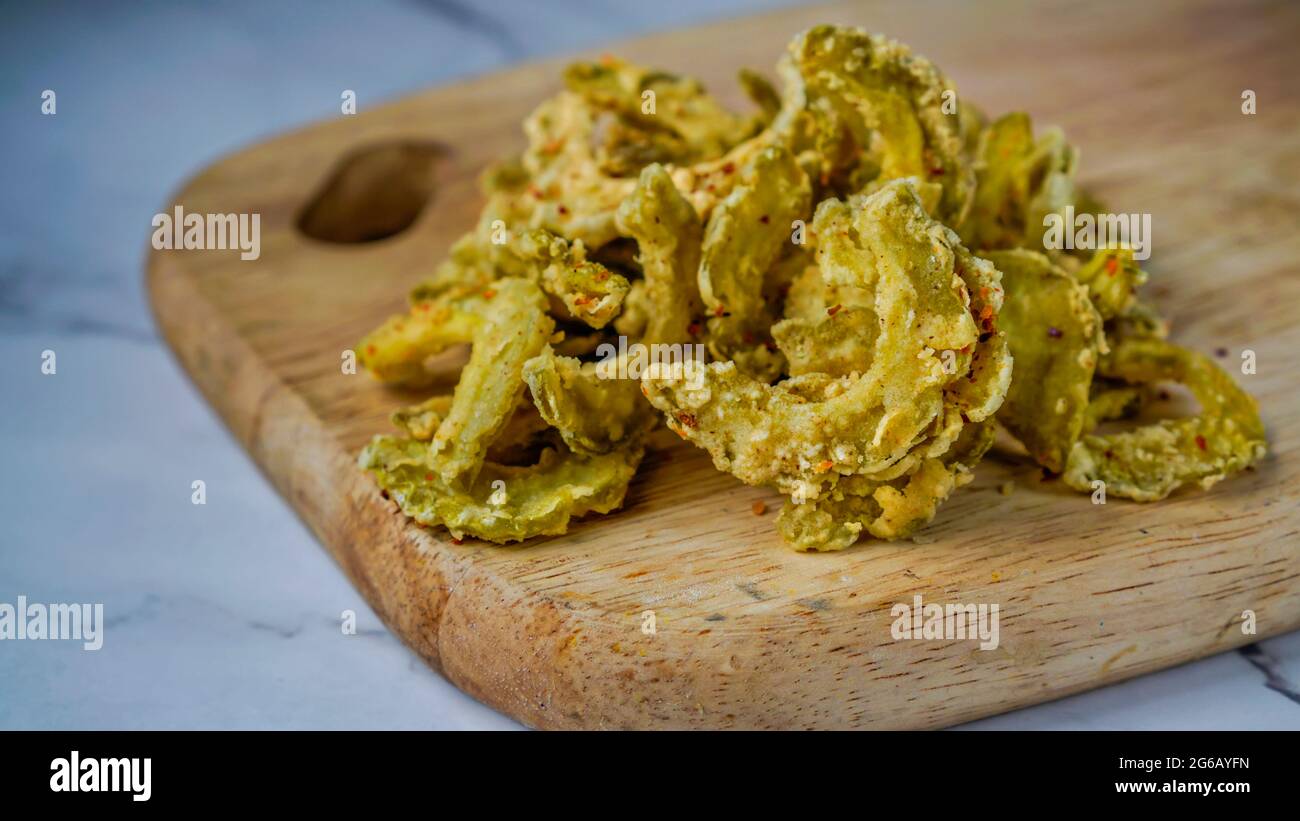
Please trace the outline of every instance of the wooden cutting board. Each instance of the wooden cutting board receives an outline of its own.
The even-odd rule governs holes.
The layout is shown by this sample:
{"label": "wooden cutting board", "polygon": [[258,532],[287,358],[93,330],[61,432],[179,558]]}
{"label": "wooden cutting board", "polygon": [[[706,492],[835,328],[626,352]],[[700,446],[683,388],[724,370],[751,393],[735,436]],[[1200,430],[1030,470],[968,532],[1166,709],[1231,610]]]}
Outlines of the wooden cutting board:
{"label": "wooden cutting board", "polygon": [[[1174,340],[1216,356],[1260,402],[1269,433],[1271,454],[1255,471],[1148,507],[1118,499],[1096,506],[1011,454],[988,459],[916,543],[865,543],[839,554],[803,555],[783,547],[773,528],[779,498],[716,472],[702,453],[670,437],[655,442],[619,513],[579,522],[568,535],[505,549],[411,526],[354,464],[357,451],[398,406],[414,399],[342,370],[340,357],[371,327],[403,306],[405,293],[473,222],[481,203],[473,179],[489,160],[521,147],[520,120],[558,85],[559,60],[532,64],[308,127],[226,158],[191,180],[174,200],[189,213],[260,212],[263,246],[256,262],[225,251],[158,251],[148,261],[148,283],[159,325],[195,383],[389,626],[457,687],[532,726],[554,728],[932,728],[984,716],[1147,673],[1300,626],[1300,398],[1296,393],[1300,328],[1300,98],[1290,86],[1299,75],[1300,6],[1284,3],[898,3],[798,8],[609,46],[609,52],[699,75],[728,103],[743,106],[732,77],[742,65],[769,70],[792,34],[820,20],[860,24],[904,40],[942,66],[964,93],[991,112],[1026,109],[1040,126],[1059,123],[1083,151],[1082,180],[1117,209],[1154,215],[1149,295],[1174,322]],[[1000,645],[984,652],[971,640],[894,640],[891,607],[917,595],[927,603],[1000,605]],[[1257,373],[1239,374],[1240,354],[1255,351]],[[1257,114],[1240,112],[1245,89],[1257,93]],[[1255,613],[1257,636],[1240,629],[1246,610]]]}

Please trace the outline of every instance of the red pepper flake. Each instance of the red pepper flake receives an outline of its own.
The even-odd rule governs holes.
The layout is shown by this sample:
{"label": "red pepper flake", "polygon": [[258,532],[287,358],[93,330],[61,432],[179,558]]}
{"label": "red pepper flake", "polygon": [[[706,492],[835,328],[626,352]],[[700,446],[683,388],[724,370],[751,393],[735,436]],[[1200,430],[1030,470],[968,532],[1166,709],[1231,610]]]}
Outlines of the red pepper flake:
{"label": "red pepper flake", "polygon": [[693,429],[698,427],[698,423],[696,417],[688,412],[684,411],[680,411],[675,414],[678,423],[684,427]]}
{"label": "red pepper flake", "polygon": [[834,463],[830,460],[824,460],[817,465],[815,469],[819,473],[823,473],[827,471],[832,467]]}
{"label": "red pepper flake", "polygon": [[727,162],[722,166],[721,171],[725,174],[731,175],[735,170],[735,165],[731,162]]}
{"label": "red pepper flake", "polygon": [[715,317],[721,317],[726,314],[726,310],[725,306],[720,304],[712,312]]}
{"label": "red pepper flake", "polygon": [[575,306],[582,307],[594,301],[592,297],[585,295],[580,295],[574,298],[574,302]]}
{"label": "red pepper flake", "polygon": [[842,308],[842,304],[837,304],[827,309],[827,315],[832,317],[838,313]]}
{"label": "red pepper flake", "polygon": [[640,389],[643,395],[647,397],[649,396],[649,391],[647,386],[642,382]]}
{"label": "red pepper flake", "polygon": [[1106,271],[1109,276],[1113,276],[1117,273],[1118,267],[1118,261],[1115,257],[1111,257],[1106,260],[1105,267]]}
{"label": "red pepper flake", "polygon": [[757,340],[753,333],[749,331],[742,332],[742,341],[747,345],[751,345],[755,344]]}
{"label": "red pepper flake", "polygon": [[1204,436],[1200,435],[1195,436],[1195,441],[1199,449],[1203,451],[1207,450],[1207,442]]}
{"label": "red pepper flake", "polygon": [[765,514],[767,509],[766,505],[763,501],[759,500],[753,503],[751,508],[754,515],[761,516]]}
{"label": "red pepper flake", "polygon": [[542,145],[542,151],[544,154],[551,155],[558,153],[563,144],[559,139],[553,139]]}
{"label": "red pepper flake", "polygon": [[544,195],[540,188],[533,186],[529,186],[528,193],[532,196],[537,199],[542,199]]}
{"label": "red pepper flake", "polygon": [[430,482],[432,482],[434,478],[434,475],[430,472],[425,474],[425,481]]}
{"label": "red pepper flake", "polygon": [[496,295],[496,291],[493,289],[488,289],[483,292],[483,299],[492,299]]}
{"label": "red pepper flake", "polygon": [[569,215],[569,209],[564,205],[562,204],[558,206],[558,210],[559,214],[564,215]]}
{"label": "red pepper flake", "polygon": [[375,344],[368,344],[366,350],[369,355],[374,355],[377,350]]}
{"label": "red pepper flake", "polygon": [[940,176],[944,174],[944,168],[940,166],[930,167],[930,172],[931,176]]}
{"label": "red pepper flake", "polygon": [[770,220],[770,216],[765,214],[765,215],[761,216],[759,220],[761,224],[769,224]]}
{"label": "red pepper flake", "polygon": [[986,322],[991,320],[994,314],[992,306],[988,305],[984,305],[980,312],[980,320]]}
{"label": "red pepper flake", "polygon": [[1062,338],[1062,332],[1057,328],[1053,326],[1049,326],[1047,330],[1047,335],[1051,338]]}
{"label": "red pepper flake", "polygon": [[454,536],[451,540],[452,543],[456,545],[463,545],[463,539]]}
{"label": "red pepper flake", "polygon": [[701,323],[697,321],[691,321],[687,327],[688,334],[693,337],[698,336],[702,329]]}
{"label": "red pepper flake", "polygon": [[617,59],[612,54],[604,53],[599,58],[600,65],[604,67],[611,67],[617,64]]}
{"label": "red pepper flake", "polygon": [[609,276],[609,272],[606,270],[602,270],[597,272],[594,277],[597,282],[603,282],[607,280]]}

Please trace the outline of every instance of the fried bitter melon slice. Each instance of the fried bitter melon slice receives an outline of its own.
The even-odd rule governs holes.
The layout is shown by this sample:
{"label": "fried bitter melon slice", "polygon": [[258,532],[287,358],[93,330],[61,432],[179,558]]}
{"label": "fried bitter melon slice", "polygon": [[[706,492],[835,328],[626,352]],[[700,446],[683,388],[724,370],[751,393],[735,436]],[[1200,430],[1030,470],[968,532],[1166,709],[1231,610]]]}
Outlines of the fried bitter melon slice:
{"label": "fried bitter melon slice", "polygon": [[400,409],[389,416],[392,424],[402,430],[411,438],[423,441],[431,440],[439,425],[450,409],[453,399],[452,395],[435,395],[416,405]]}
{"label": "fried bitter melon slice", "polygon": [[[534,451],[542,439],[541,434],[550,428],[532,404],[522,402],[516,409],[503,429],[490,444],[485,454],[486,460],[515,465]],[[422,441],[430,441],[450,409],[453,397],[449,395],[436,395],[416,405],[401,409],[393,413],[390,419],[395,426],[402,430],[411,438]]]}
{"label": "fried bitter melon slice", "polygon": [[1088,287],[1092,301],[1105,321],[1130,314],[1136,303],[1136,289],[1147,281],[1147,274],[1137,265],[1132,248],[1123,247],[1097,250],[1089,260],[1071,273],[1077,281]]}
{"label": "fried bitter melon slice", "polygon": [[1102,330],[1102,319],[1089,298],[1089,292],[1042,253],[1021,249],[987,252],[985,256],[1001,271],[1005,297],[998,323],[1005,330],[1015,364],[1011,385],[996,417],[1039,464],[1056,473],[1063,471],[1067,457],[1083,429],[1090,402],[1090,388],[1099,355],[1106,345]]}
{"label": "fried bitter melon slice", "polygon": [[446,484],[434,470],[440,459],[424,441],[378,435],[361,453],[360,465],[372,473],[379,484],[409,517],[428,526],[445,525],[455,539],[469,536],[500,543],[565,533],[570,519],[590,513],[606,513],[620,506],[644,451],[638,442],[600,455],[584,455],[547,448],[536,465],[517,467],[486,462],[473,481],[462,487]]}
{"label": "fried bitter melon slice", "polygon": [[973,469],[994,441],[995,427],[990,420],[965,426],[956,443],[941,457],[925,458],[904,475],[883,482],[859,475],[842,477],[818,499],[801,503],[787,501],[777,521],[778,530],[789,545],[800,551],[835,551],[851,546],[865,533],[881,539],[891,540],[909,537],[916,529],[933,520],[938,508],[956,488],[966,485],[974,479]]}
{"label": "fried bitter melon slice", "polygon": [[[893,181],[871,196],[854,198],[851,204],[829,199],[820,206],[814,222],[819,266],[829,285],[862,287],[872,293],[880,328],[867,373],[833,380],[821,374],[817,392],[801,389],[799,377],[770,385],[739,372],[733,362],[716,362],[704,367],[651,368],[641,380],[652,403],[666,415],[669,427],[709,452],[716,466],[750,484],[770,484],[785,492],[813,498],[830,473],[869,474],[888,469],[925,441],[940,419],[957,418],[957,424],[938,426],[954,439],[962,426],[960,414],[976,422],[994,413],[1010,380],[1011,361],[1001,335],[993,325],[1002,297],[994,266],[969,254],[953,232],[927,216],[910,181]],[[974,368],[978,356],[988,363]]]}
{"label": "fried bitter melon slice", "polygon": [[413,294],[413,303],[407,313],[393,316],[361,340],[358,346],[358,362],[380,381],[416,386],[427,383],[431,376],[424,366],[426,359],[454,345],[471,342],[481,323],[479,312],[485,302],[483,286],[475,284],[454,282],[427,286]]}
{"label": "fried bitter melon slice", "polygon": [[455,485],[472,483],[482,464],[488,447],[504,429],[523,397],[525,384],[522,378],[523,364],[546,348],[554,328],[554,322],[546,313],[546,299],[535,283],[519,278],[506,278],[493,283],[494,293],[485,303],[483,318],[474,336],[471,354],[453,394],[453,401],[432,439],[430,449],[434,457],[434,469],[443,482]]}
{"label": "fried bitter melon slice", "polygon": [[641,394],[639,380],[618,377],[616,365],[605,378],[600,372],[601,362],[584,363],[575,358],[558,356],[548,347],[524,364],[523,376],[530,389],[533,401],[542,418],[558,431],[571,450],[586,454],[608,453],[629,439],[644,433],[656,420],[653,410]]}
{"label": "fried bitter melon slice", "polygon": [[805,84],[809,103],[825,101],[856,134],[871,133],[870,144],[858,135],[859,148],[879,153],[880,181],[911,177],[943,185],[942,201],[936,215],[945,222],[958,225],[968,210],[975,187],[975,172],[966,158],[961,120],[954,102],[951,114],[945,112],[945,102],[955,93],[954,87],[935,66],[900,43],[855,28],[818,25],[795,38],[788,50]]}
{"label": "fried bitter melon slice", "polygon": [[1132,430],[1106,436],[1086,435],[1072,448],[1063,478],[1071,488],[1092,493],[1094,480],[1104,481],[1107,493],[1145,502],[1162,499],[1183,485],[1194,484],[1204,489],[1264,457],[1266,446],[1265,433],[1256,402],[1206,356],[1155,338],[1135,338],[1116,343],[1114,349],[1100,361],[1099,371],[1104,377],[1140,384],[1175,380],[1190,389],[1200,405],[1200,414],[1178,419],[1167,419]]}
{"label": "fried bitter melon slice", "polygon": [[1091,433],[1104,422],[1127,418],[1135,414],[1149,401],[1151,392],[1149,386],[1141,385],[1127,385],[1113,380],[1094,379],[1090,391],[1090,398],[1082,429],[1082,433]]}
{"label": "fried bitter melon slice", "polygon": [[1067,205],[1078,205],[1081,198],[1073,182],[1079,153],[1067,142],[1059,129],[1048,129],[1035,140],[1030,118],[1023,112],[1013,112],[1002,116],[986,127],[981,137],[975,167],[978,182],[970,212],[959,224],[959,232],[970,247],[985,250],[1019,247],[1041,250],[1047,214],[1061,213]]}
{"label": "fried bitter melon slice", "polygon": [[581,241],[570,242],[545,230],[536,229],[521,233],[516,240],[517,252],[521,258],[533,264],[533,274],[543,291],[561,301],[570,315],[595,328],[602,328],[618,314],[630,286],[626,278],[587,258],[585,248]]}
{"label": "fried bitter melon slice", "polygon": [[608,55],[598,62],[571,63],[564,72],[565,86],[595,108],[616,113],[622,119],[638,126],[640,130],[659,137],[672,151],[663,159],[683,164],[720,156],[738,142],[752,134],[754,122],[745,120],[722,107],[695,78],[642,67]]}
{"label": "fried bitter melon slice", "polygon": [[779,372],[780,362],[763,346],[775,316],[764,295],[765,277],[790,241],[793,220],[806,218],[811,206],[811,187],[807,176],[791,153],[782,148],[768,147],[742,170],[739,182],[723,202],[715,208],[705,229],[698,279],[700,293],[708,314],[708,347],[717,359],[737,360],[744,370],[770,379]]}
{"label": "fried bitter melon slice", "polygon": [[697,278],[700,262],[703,227],[692,205],[683,198],[662,166],[651,165],[642,170],[636,190],[619,207],[616,217],[619,230],[637,240],[640,260],[644,275],[644,295],[638,295],[638,311],[644,310],[645,324],[641,341],[645,344],[663,343],[670,344],[690,341],[693,324],[703,313]]}
{"label": "fried bitter melon slice", "polygon": [[874,312],[872,291],[851,286],[833,286],[826,284],[818,267],[799,249],[793,257],[802,267],[790,283],[784,299],[784,319],[774,325],[771,332],[776,345],[786,359],[786,373],[792,376],[818,372],[843,377],[853,372],[864,373],[869,366],[879,328],[879,321]]}

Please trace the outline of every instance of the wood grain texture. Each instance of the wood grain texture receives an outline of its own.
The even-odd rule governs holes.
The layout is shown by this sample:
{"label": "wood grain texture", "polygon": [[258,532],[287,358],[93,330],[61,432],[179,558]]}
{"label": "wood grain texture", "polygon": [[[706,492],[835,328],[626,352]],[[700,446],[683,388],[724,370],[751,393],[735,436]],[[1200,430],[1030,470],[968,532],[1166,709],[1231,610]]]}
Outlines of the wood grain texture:
{"label": "wood grain texture", "polygon": [[[523,145],[519,122],[534,105],[557,88],[560,61],[544,62],[428,92],[258,144],[203,171],[175,197],[187,212],[259,212],[262,216],[262,257],[242,263],[234,251],[159,251],[149,258],[148,283],[159,325],[199,388],[389,626],[457,687],[535,727],[936,728],[1109,683],[1249,642],[1238,626],[1244,609],[1256,612],[1260,637],[1300,627],[1300,409],[1296,373],[1300,336],[1300,97],[1295,94],[1300,6],[1284,3],[896,3],[796,9],[613,45],[610,52],[700,75],[724,100],[742,105],[732,77],[741,65],[769,69],[791,34],[817,21],[858,23],[904,40],[945,68],[960,90],[992,113],[1027,109],[1039,125],[1060,124],[1083,151],[1082,180],[1115,209],[1154,214],[1154,250],[1147,293],[1174,322],[1174,340],[1219,357],[1261,404],[1272,450],[1260,467],[1213,488],[1144,507],[1118,499],[1097,507],[1012,455],[986,459],[975,483],[948,501],[920,544],[867,542],[840,554],[802,555],[783,547],[773,528],[779,498],[720,474],[691,446],[657,438],[619,513],[580,521],[568,535],[506,549],[409,526],[354,463],[360,445],[387,427],[386,414],[412,398],[340,370],[340,354],[404,301],[405,292],[473,222],[481,202],[473,178],[489,160]],[[349,155],[395,144],[433,145],[436,193],[411,226],[381,241],[344,245],[305,237],[298,220]],[[998,603],[1001,647],[981,652],[973,641],[894,641],[890,606],[919,594],[934,603]],[[354,173],[337,178],[333,190],[381,200],[387,159],[382,155]],[[1257,374],[1235,374],[1241,350],[1257,352]],[[1240,113],[1242,89],[1258,93],[1258,114]],[[640,632],[644,610],[656,611],[657,633]],[[338,221],[326,203],[315,222]]]}

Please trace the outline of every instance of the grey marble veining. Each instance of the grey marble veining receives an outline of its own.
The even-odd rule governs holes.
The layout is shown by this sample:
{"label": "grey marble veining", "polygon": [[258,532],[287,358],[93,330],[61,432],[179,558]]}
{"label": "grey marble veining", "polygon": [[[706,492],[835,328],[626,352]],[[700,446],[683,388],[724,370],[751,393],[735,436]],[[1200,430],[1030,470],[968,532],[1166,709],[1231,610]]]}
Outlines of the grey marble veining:
{"label": "grey marble veining", "polygon": [[[0,728],[506,728],[518,725],[454,690],[388,633],[193,390],[159,340],[143,292],[141,275],[151,218],[183,180],[228,151],[276,132],[336,113],[341,88],[355,89],[361,106],[540,55],[596,46],[613,38],[766,8],[770,3],[657,1],[473,2],[469,0],[388,0],[364,4],[242,1],[219,4],[50,2],[7,6],[0,30],[0,162],[0,446],[5,464],[0,492],[0,601],[103,602],[106,622],[104,648],[89,653],[73,642],[0,642]],[[968,725],[972,727],[1160,728],[1300,728],[1300,633],[1129,682]],[[357,612],[357,634],[344,636],[338,622],[344,609]],[[40,115],[42,90],[57,91],[57,115]],[[191,505],[191,481],[206,482],[207,505]],[[57,375],[40,374],[41,352],[57,353]]]}

